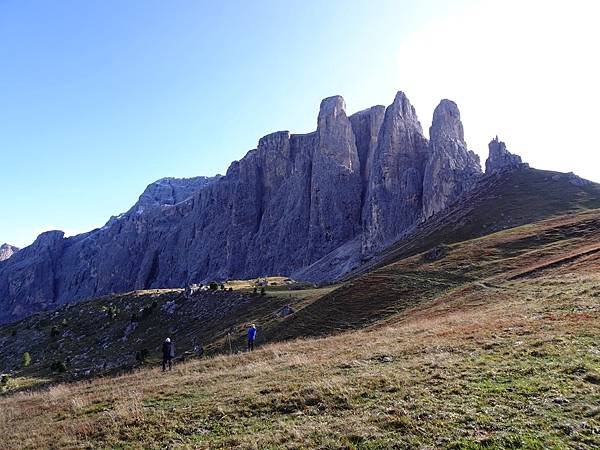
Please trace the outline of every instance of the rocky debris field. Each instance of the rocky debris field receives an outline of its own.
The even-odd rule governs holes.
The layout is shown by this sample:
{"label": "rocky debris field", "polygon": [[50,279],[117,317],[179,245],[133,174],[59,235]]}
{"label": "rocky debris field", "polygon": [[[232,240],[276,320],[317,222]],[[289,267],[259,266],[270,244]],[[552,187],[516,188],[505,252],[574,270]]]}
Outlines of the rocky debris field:
{"label": "rocky debris field", "polygon": [[[207,354],[242,350],[246,326],[251,321],[259,322],[259,331],[270,320],[279,320],[282,311],[294,299],[283,295],[273,297],[237,291],[202,291],[189,298],[180,290],[152,290],[128,293],[70,305],[53,312],[40,313],[16,323],[0,327],[0,372],[17,376],[44,378],[51,380],[79,378],[157,363],[162,342],[168,335],[176,344],[178,357],[195,354],[194,347],[202,346]],[[24,359],[27,352],[31,361],[25,366]],[[232,348],[225,341],[229,332]],[[259,333],[258,345],[264,337]]]}

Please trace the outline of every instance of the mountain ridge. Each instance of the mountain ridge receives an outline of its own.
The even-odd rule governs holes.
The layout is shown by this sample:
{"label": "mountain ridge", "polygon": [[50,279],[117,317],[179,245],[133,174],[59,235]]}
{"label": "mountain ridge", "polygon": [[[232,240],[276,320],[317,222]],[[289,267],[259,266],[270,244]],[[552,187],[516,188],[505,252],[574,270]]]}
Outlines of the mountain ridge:
{"label": "mountain ridge", "polygon": [[142,289],[178,287],[213,279],[248,278],[265,275],[309,275],[305,270],[329,255],[344,263],[328,273],[327,264],[320,267],[320,281],[332,281],[355,269],[365,260],[412,231],[428,217],[433,216],[470,191],[481,174],[478,158],[466,147],[460,114],[454,102],[443,100],[434,113],[430,141],[425,137],[414,108],[403,92],[399,92],[387,108],[376,106],[347,116],[342,96],[328,97],[321,102],[316,131],[303,135],[280,130],[260,138],[256,149],[250,150],[242,159],[231,164],[225,176],[199,177],[187,180],[163,179],[151,184],[128,212],[112,218],[102,228],[68,238],[58,231],[44,233],[14,258],[0,266],[0,322],[14,320],[36,311],[48,310],[67,303],[114,293]]}

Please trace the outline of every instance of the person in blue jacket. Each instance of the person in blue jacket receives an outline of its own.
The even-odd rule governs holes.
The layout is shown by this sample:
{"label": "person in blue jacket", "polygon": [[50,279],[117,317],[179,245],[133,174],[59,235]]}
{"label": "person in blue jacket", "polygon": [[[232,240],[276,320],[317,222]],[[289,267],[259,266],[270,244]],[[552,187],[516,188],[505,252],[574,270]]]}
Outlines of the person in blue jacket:
{"label": "person in blue jacket", "polygon": [[254,348],[254,344],[256,337],[257,330],[255,324],[253,324],[249,327],[247,335],[248,339],[248,350],[253,352]]}

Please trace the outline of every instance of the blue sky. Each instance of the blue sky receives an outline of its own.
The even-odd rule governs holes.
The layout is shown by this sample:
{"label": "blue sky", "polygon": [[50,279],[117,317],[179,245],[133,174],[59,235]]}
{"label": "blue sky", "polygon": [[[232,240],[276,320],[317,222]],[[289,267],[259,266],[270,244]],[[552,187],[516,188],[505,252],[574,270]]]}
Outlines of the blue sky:
{"label": "blue sky", "polygon": [[[468,75],[496,64],[477,55],[471,45],[483,39],[463,31],[498,14],[492,8],[512,2],[444,1],[200,1],[104,0],[70,1],[0,0],[0,190],[3,206],[0,218],[0,241],[22,246],[31,243],[40,231],[59,228],[73,234],[103,225],[110,216],[128,210],[148,183],[165,176],[186,177],[224,173],[230,162],[241,158],[264,134],[283,129],[303,133],[314,129],[320,99],[337,93],[344,96],[350,113],[375,104],[390,104],[397,89],[405,90],[415,105],[425,131],[429,126],[434,105],[443,97],[453,98],[461,107],[467,140],[483,156],[486,142],[499,128],[511,149],[511,138],[529,149],[518,148],[523,157],[548,168],[574,170],[577,166],[562,167],[564,161],[537,157],[533,146],[548,154],[547,144],[527,139],[529,126],[509,122],[515,100],[502,89],[498,97],[482,98],[481,92],[497,91],[493,85],[474,85]],[[508,34],[509,23],[486,23],[482,35]],[[528,64],[527,59],[511,61],[512,52],[503,55],[504,71]],[[466,49],[453,47],[454,30]],[[597,73],[595,65],[589,75],[590,86]],[[564,20],[564,11],[556,9],[556,19]],[[501,12],[512,19],[510,5]],[[540,111],[547,109],[534,97]],[[525,108],[532,116],[539,112]],[[552,125],[541,123],[540,130]],[[554,24],[548,21],[548,34]],[[536,128],[529,134],[539,136]]]}

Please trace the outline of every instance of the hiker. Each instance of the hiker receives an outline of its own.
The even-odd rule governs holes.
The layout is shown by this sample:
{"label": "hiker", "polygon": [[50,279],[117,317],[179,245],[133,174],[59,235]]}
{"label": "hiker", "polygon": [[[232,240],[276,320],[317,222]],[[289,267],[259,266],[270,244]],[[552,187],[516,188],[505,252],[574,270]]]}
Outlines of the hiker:
{"label": "hiker", "polygon": [[248,330],[247,337],[248,335],[248,348],[249,352],[254,350],[254,344],[257,332],[255,324],[252,324]]}
{"label": "hiker", "polygon": [[168,364],[169,371],[172,370],[172,360],[175,355],[175,346],[173,342],[172,343],[170,338],[166,338],[166,339],[163,343],[162,351],[163,355],[162,367],[163,373],[166,369]]}

